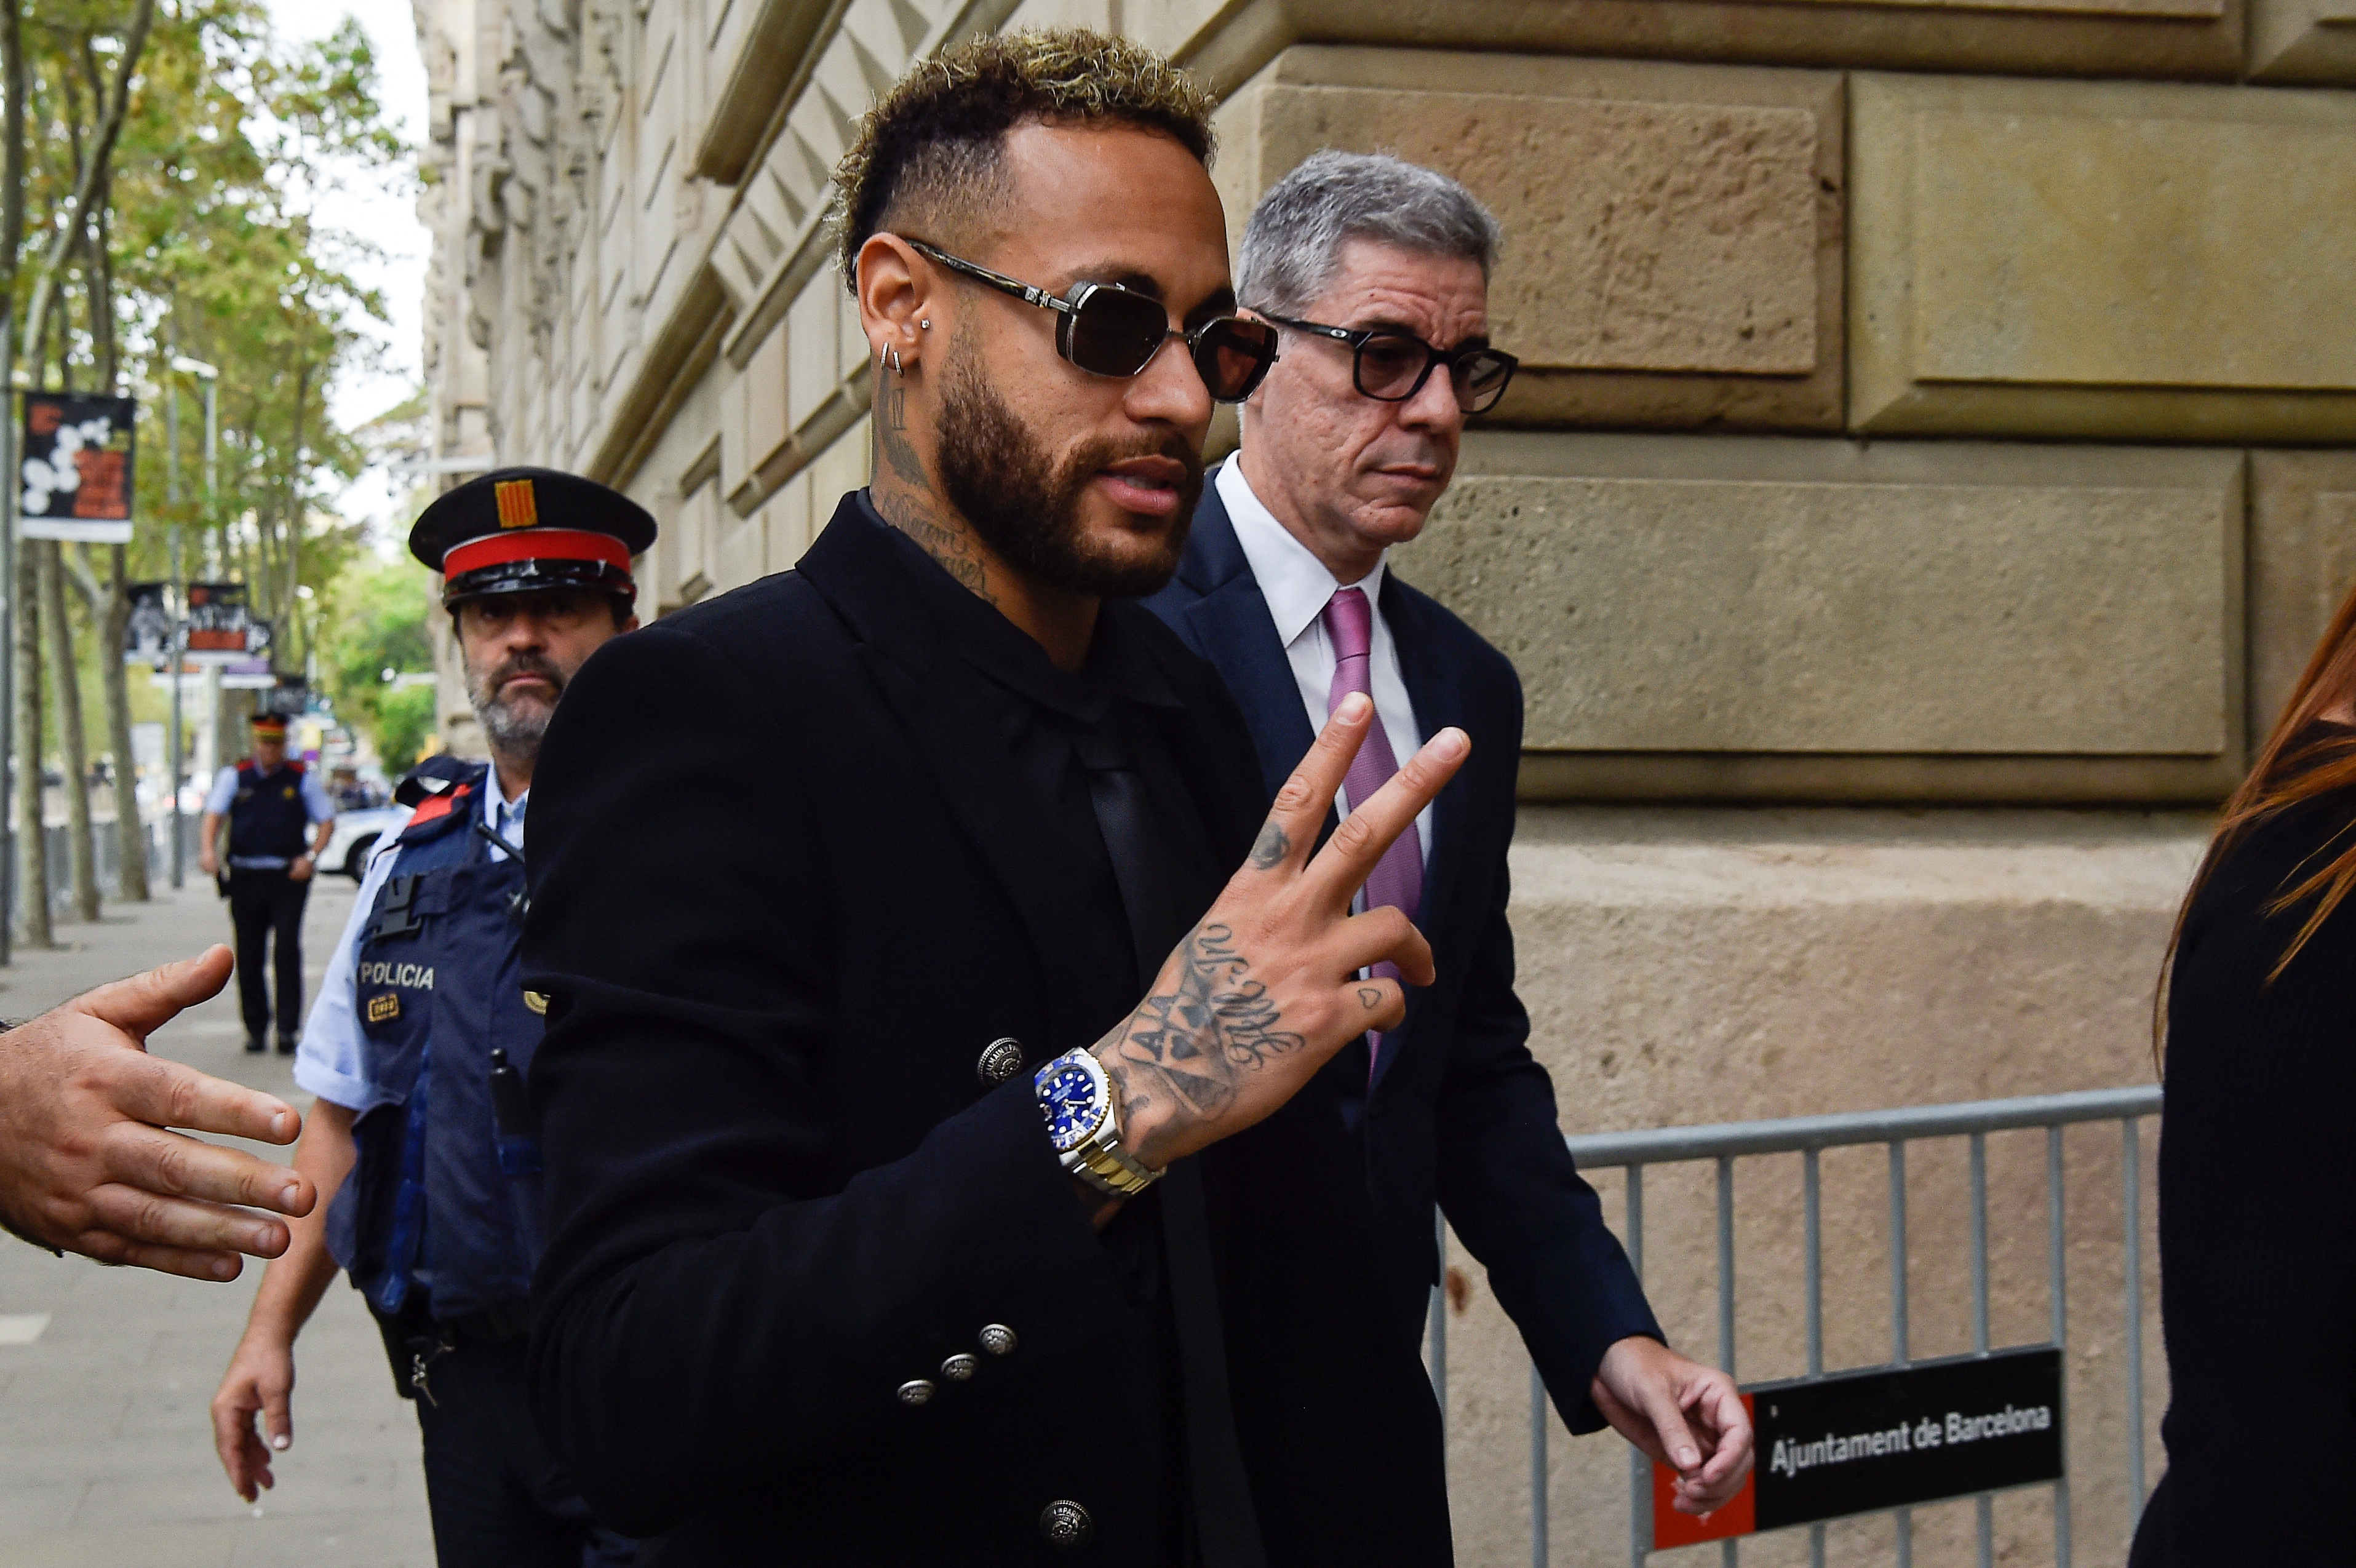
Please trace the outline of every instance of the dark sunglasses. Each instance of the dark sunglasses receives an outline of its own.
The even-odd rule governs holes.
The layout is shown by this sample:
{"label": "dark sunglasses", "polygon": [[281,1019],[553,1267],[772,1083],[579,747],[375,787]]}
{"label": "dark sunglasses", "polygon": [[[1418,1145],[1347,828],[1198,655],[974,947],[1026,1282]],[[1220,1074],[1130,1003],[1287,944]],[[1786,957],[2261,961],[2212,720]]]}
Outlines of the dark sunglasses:
{"label": "dark sunglasses", "polygon": [[1515,356],[1484,346],[1442,350],[1408,333],[1387,328],[1355,330],[1260,311],[1267,320],[1350,345],[1354,351],[1354,382],[1358,392],[1383,402],[1405,402],[1418,395],[1436,365],[1447,367],[1458,405],[1467,414],[1482,413],[1494,407],[1502,397],[1519,364]]}
{"label": "dark sunglasses", "polygon": [[1171,328],[1163,303],[1117,285],[1081,282],[1073,285],[1066,299],[947,253],[922,241],[906,239],[913,249],[948,269],[1056,314],[1056,348],[1061,356],[1081,370],[1108,377],[1129,378],[1142,372],[1170,337],[1182,338],[1205,386],[1215,402],[1240,403],[1250,395],[1277,358],[1279,333],[1262,322],[1237,316],[1218,317],[1184,332]]}

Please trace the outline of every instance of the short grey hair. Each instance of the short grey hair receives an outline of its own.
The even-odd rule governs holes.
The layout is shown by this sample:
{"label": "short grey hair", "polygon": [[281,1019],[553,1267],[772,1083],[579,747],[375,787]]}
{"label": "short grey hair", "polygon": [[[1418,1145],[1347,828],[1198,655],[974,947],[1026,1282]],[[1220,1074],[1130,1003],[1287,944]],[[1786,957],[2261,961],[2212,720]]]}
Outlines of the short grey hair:
{"label": "short grey hair", "polygon": [[1238,299],[1246,307],[1297,316],[1325,292],[1338,269],[1343,247],[1351,239],[1365,239],[1440,256],[1473,260],[1487,281],[1503,236],[1497,220],[1468,189],[1444,174],[1386,154],[1358,154],[1328,149],[1313,154],[1275,184],[1255,207],[1245,231],[1237,263]]}

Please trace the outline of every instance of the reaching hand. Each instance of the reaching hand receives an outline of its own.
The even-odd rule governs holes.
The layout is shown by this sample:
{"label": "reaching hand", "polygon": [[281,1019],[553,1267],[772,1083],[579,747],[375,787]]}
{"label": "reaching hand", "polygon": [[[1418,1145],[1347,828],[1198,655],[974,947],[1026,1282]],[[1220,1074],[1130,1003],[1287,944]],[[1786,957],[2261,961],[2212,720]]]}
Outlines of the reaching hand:
{"label": "reaching hand", "polygon": [[1673,1505],[1681,1512],[1702,1517],[1732,1499],[1753,1462],[1752,1427],[1733,1380],[1724,1372],[1692,1362],[1649,1337],[1633,1337],[1617,1341],[1607,1351],[1589,1391],[1611,1426],[1651,1458],[1677,1471]]}
{"label": "reaching hand", "polygon": [[1463,732],[1450,727],[1434,736],[1371,800],[1358,804],[1312,861],[1308,853],[1372,719],[1372,703],[1361,694],[1346,698],[1280,791],[1248,859],[1160,972],[1147,999],[1094,1049],[1118,1090],[1123,1145],[1148,1165],[1160,1166],[1253,1125],[1280,1107],[1336,1052],[1362,1032],[1396,1026],[1405,1014],[1405,993],[1397,980],[1357,978],[1361,970],[1388,960],[1413,983],[1430,983],[1433,972],[1429,946],[1405,913],[1389,906],[1352,917],[1350,903],[1384,853],[1455,773],[1471,746]]}
{"label": "reaching hand", "polygon": [[23,1238],[98,1259],[204,1279],[231,1280],[242,1268],[238,1252],[273,1258],[286,1250],[290,1234],[284,1222],[233,1205],[305,1216],[317,1197],[311,1179],[240,1151],[223,1149],[165,1129],[176,1127],[287,1144],[295,1141],[301,1118],[280,1100],[145,1054],[145,1037],[183,1010],[219,993],[231,971],[230,950],[217,945],[203,955],[100,987],[0,1036],[0,1222]]}

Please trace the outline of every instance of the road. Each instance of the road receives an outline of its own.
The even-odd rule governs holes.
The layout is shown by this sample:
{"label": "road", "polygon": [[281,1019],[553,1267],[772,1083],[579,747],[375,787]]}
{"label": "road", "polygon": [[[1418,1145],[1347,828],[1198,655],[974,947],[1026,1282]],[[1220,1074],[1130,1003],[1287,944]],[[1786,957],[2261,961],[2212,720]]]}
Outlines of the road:
{"label": "road", "polygon": [[[0,1234],[0,1563],[8,1568],[189,1568],[334,1565],[430,1568],[433,1556],[413,1414],[396,1394],[380,1342],[359,1296],[339,1280],[298,1344],[294,1445],[277,1460],[278,1487],[252,1507],[231,1493],[212,1450],[208,1406],[262,1271],[253,1262],[230,1284],[206,1284],[49,1255]],[[102,981],[199,950],[228,934],[225,908],[193,873],[187,889],[147,906],[110,905],[102,923],[59,925],[62,951],[23,953],[0,974],[0,1014],[22,1018]],[[228,992],[157,1033],[152,1049],[308,1105],[292,1084],[288,1058],[245,1056],[234,997]],[[310,996],[355,896],[349,881],[327,876],[309,903],[305,946]]]}

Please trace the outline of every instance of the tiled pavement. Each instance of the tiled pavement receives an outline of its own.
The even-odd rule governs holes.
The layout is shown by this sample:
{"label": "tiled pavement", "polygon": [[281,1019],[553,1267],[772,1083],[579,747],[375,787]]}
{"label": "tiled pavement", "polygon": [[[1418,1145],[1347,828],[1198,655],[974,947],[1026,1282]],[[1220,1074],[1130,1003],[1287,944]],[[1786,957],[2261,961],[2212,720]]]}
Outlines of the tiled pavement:
{"label": "tiled pavement", "polygon": [[[222,1286],[58,1259],[0,1234],[0,1568],[258,1568],[262,1565],[429,1568],[433,1558],[413,1416],[394,1391],[380,1341],[357,1294],[338,1281],[298,1343],[294,1445],[275,1461],[279,1485],[251,1507],[232,1494],[212,1452],[208,1406],[262,1271],[251,1261],[240,1280]],[[110,905],[101,924],[58,927],[68,950],[22,954],[0,974],[0,1014],[21,1017],[109,978],[195,952],[227,935],[226,909],[193,873],[187,891],[146,906]],[[235,1003],[227,992],[157,1033],[152,1048],[214,1073],[270,1090],[305,1108],[284,1058],[244,1057]],[[327,877],[310,901],[305,945],[311,994],[355,894],[348,880]],[[8,1319],[47,1314],[49,1321],[31,1344],[8,1343]]]}

